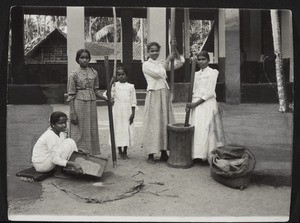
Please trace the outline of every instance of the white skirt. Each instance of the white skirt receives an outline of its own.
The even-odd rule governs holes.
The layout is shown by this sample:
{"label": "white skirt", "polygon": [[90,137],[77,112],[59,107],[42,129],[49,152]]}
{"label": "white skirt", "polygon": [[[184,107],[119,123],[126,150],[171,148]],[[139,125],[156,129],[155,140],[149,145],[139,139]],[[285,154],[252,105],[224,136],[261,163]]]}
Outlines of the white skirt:
{"label": "white skirt", "polygon": [[[130,103],[122,102],[115,102],[114,106],[113,107],[113,117],[114,127],[115,143],[116,147],[132,146],[134,143],[134,124],[133,122],[130,126],[130,122],[129,119],[132,113],[132,108]],[[109,136],[109,143],[111,146],[111,141]]]}
{"label": "white skirt", "polygon": [[143,132],[143,142],[142,146],[148,154],[153,154],[158,153],[162,150],[167,150],[167,141],[168,137],[167,132],[167,125],[175,123],[175,119],[174,114],[172,103],[170,100],[170,94],[168,89],[164,88],[159,90],[153,91],[148,91],[146,97],[144,109]]}
{"label": "white skirt", "polygon": [[[191,109],[190,114],[190,124],[195,126],[194,135],[192,145],[192,158],[194,159],[199,158],[205,160],[208,158],[210,152],[215,148],[224,146],[225,144],[223,129],[220,114],[219,114],[217,102],[215,98],[210,98],[210,99],[199,105],[195,109]],[[193,98],[192,103],[200,99],[198,98]]]}

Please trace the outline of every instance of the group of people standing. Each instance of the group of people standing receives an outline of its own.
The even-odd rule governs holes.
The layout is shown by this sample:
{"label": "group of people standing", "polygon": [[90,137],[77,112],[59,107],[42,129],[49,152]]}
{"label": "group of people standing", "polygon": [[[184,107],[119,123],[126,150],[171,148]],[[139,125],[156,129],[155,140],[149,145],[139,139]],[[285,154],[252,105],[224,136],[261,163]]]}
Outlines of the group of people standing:
{"label": "group of people standing", "polygon": [[[82,168],[76,164],[68,161],[73,151],[81,151],[93,155],[100,155],[100,149],[96,98],[101,99],[113,104],[113,110],[115,137],[115,143],[121,158],[128,159],[127,150],[133,143],[133,125],[137,103],[134,85],[127,82],[128,74],[126,68],[122,65],[117,66],[115,81],[112,87],[111,93],[113,100],[109,100],[99,89],[99,80],[97,71],[88,66],[91,59],[90,51],[81,48],[76,55],[76,61],[80,66],[70,74],[68,80],[68,101],[70,105],[69,139],[63,140],[61,133],[65,131],[67,126],[67,115],[61,112],[54,112],[50,118],[50,128],[38,140],[33,149],[32,162],[37,171],[44,172],[51,170],[56,166],[71,166],[78,172],[82,172]],[[178,69],[185,63],[184,57],[178,53],[177,49],[164,60],[158,60],[161,46],[156,42],[147,43],[148,60],[143,63],[142,68],[144,76],[147,82],[147,90],[145,102],[143,120],[142,146],[147,152],[148,156],[147,163],[156,164],[155,154],[160,154],[160,161],[168,161],[167,125],[175,123],[175,118],[167,78],[167,72],[171,67],[171,61],[174,60],[174,68]],[[218,75],[218,71],[209,67],[209,55],[205,50],[197,54],[197,63],[200,69],[195,74],[192,102],[186,104],[186,110],[190,109],[190,124],[195,126],[192,148],[192,158],[206,160],[211,150],[224,145],[224,138],[217,105],[215,90]]]}

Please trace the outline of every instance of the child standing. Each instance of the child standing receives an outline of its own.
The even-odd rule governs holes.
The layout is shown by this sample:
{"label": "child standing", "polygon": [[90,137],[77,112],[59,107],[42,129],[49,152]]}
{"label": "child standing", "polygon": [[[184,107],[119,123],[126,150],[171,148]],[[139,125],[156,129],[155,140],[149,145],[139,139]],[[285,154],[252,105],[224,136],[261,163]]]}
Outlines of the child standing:
{"label": "child standing", "polygon": [[117,83],[116,81],[111,90],[111,95],[114,99],[113,112],[114,121],[115,139],[116,146],[118,149],[120,156],[124,159],[128,159],[127,150],[128,146],[133,145],[133,133],[134,127],[133,123],[135,115],[135,111],[137,103],[135,90],[134,85],[127,82],[127,69],[123,65],[119,65],[116,69],[116,77]]}
{"label": "child standing", "polygon": [[97,97],[103,100],[108,101],[99,91],[99,80],[97,71],[92,68],[88,67],[91,57],[90,52],[85,49],[81,49],[77,51],[76,57],[76,61],[80,66],[74,71],[70,75],[68,79],[68,101],[70,105],[70,131],[69,133],[71,138],[74,139],[77,144],[79,150],[89,154],[96,155],[100,154],[100,148],[98,128],[97,108],[96,103],[96,97]]}
{"label": "child standing", "polygon": [[76,144],[74,140],[69,138],[65,139],[62,133],[65,132],[67,125],[67,116],[65,113],[57,111],[52,113],[50,117],[50,127],[37,141],[33,148],[32,157],[32,163],[37,172],[47,172],[53,169],[57,165],[63,167],[72,167],[77,173],[82,173],[82,167],[78,164],[72,161],[68,161],[70,157],[74,151],[78,151]]}

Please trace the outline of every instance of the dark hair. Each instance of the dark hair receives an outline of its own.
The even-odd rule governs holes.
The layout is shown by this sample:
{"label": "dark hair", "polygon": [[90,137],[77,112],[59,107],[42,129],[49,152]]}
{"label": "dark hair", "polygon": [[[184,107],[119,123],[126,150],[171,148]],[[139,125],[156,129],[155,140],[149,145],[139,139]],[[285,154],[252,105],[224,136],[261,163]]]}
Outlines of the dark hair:
{"label": "dark hair", "polygon": [[89,51],[86,49],[81,49],[77,51],[76,55],[76,59],[75,59],[77,63],[79,63],[79,59],[82,53],[87,53],[89,57],[89,60],[91,60],[91,56]]}
{"label": "dark hair", "polygon": [[146,45],[147,49],[148,52],[152,46],[156,46],[160,51],[161,46],[156,42],[151,42]]}
{"label": "dark hair", "polygon": [[116,68],[116,72],[119,70],[123,70],[126,75],[128,75],[127,69],[124,64],[120,63],[121,64],[118,64]]}
{"label": "dark hair", "polygon": [[197,57],[202,56],[206,58],[207,58],[208,62],[210,59],[209,55],[207,51],[204,50],[200,52],[197,54]]}
{"label": "dark hair", "polygon": [[53,112],[50,116],[50,126],[51,126],[57,123],[61,117],[66,117],[67,119],[67,115],[63,112],[60,111],[57,111]]}

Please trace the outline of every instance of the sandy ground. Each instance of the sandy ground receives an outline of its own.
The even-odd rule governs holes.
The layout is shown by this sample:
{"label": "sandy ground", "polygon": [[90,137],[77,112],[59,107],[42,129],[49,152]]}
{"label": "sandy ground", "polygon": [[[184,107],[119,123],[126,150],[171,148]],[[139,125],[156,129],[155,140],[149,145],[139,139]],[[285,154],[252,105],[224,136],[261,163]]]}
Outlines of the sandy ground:
{"label": "sandy ground", "polygon": [[[215,181],[210,177],[209,166],[196,163],[193,167],[186,169],[171,168],[164,162],[153,165],[146,163],[146,153],[141,147],[141,130],[143,107],[137,112],[137,117],[135,121],[136,142],[135,146],[129,148],[128,154],[130,158],[126,160],[118,159],[118,167],[113,169],[111,158],[111,148],[107,145],[108,139],[108,125],[106,109],[98,107],[101,148],[101,156],[109,160],[104,175],[112,178],[119,177],[130,180],[144,180],[144,187],[137,193],[130,197],[110,202],[99,204],[86,203],[71,196],[55,187],[52,183],[57,183],[60,179],[51,177],[40,183],[20,182],[28,187],[31,183],[36,189],[36,193],[26,196],[14,196],[17,186],[8,194],[9,206],[9,216],[11,220],[18,219],[34,218],[38,220],[50,220],[54,218],[61,220],[70,219],[84,221],[88,220],[105,221],[181,221],[224,221],[228,216],[233,221],[245,220],[250,221],[263,221],[266,217],[270,217],[271,221],[282,220],[288,220],[291,188],[287,186],[277,187],[252,183],[243,191],[226,187]],[[175,106],[176,120],[180,122],[184,121],[184,112],[183,107]],[[9,176],[14,180],[8,180],[8,189],[21,181],[17,177]],[[53,110],[59,110],[68,112],[68,107],[64,105],[52,105]],[[122,181],[113,182],[122,189]],[[106,183],[102,178],[98,181]],[[90,182],[92,188],[94,182]],[[42,189],[39,194],[38,189]]]}

